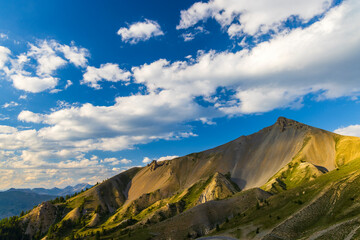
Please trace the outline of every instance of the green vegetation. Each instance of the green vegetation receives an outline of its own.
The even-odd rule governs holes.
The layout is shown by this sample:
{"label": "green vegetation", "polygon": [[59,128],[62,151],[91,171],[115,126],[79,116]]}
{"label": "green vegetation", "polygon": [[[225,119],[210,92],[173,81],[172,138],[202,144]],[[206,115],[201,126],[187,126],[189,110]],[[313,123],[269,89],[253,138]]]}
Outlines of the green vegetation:
{"label": "green vegetation", "polygon": [[[325,228],[325,227],[360,216],[360,158],[341,167],[337,170],[327,173],[319,177],[314,181],[306,183],[301,186],[282,192],[271,197],[266,200],[265,204],[260,203],[247,211],[243,214],[236,215],[227,223],[221,225],[222,232],[231,231],[236,236],[238,236],[237,231],[241,232],[242,226],[254,225],[259,227],[259,229],[270,229],[300,210],[323,193],[326,193],[322,199],[318,200],[324,202],[319,206],[326,209],[328,204],[332,207],[330,214],[325,214],[315,217],[318,212],[310,212],[307,214],[314,214],[314,218],[307,223],[302,223],[297,228],[299,232],[302,229],[307,229],[309,234],[314,231]],[[337,201],[330,202],[335,196]]]}
{"label": "green vegetation", "polygon": [[201,181],[197,183],[196,183],[191,187],[189,188],[187,192],[181,199],[185,204],[185,210],[190,208],[196,205],[199,198],[201,194],[205,189],[206,187],[210,182],[213,177],[214,176],[210,176],[206,181]]}
{"label": "green vegetation", "polygon": [[[30,239],[29,237],[25,235],[18,217],[14,216],[14,217],[7,218],[0,220],[0,239],[3,240],[25,240]],[[37,239],[39,238],[34,238]]]}

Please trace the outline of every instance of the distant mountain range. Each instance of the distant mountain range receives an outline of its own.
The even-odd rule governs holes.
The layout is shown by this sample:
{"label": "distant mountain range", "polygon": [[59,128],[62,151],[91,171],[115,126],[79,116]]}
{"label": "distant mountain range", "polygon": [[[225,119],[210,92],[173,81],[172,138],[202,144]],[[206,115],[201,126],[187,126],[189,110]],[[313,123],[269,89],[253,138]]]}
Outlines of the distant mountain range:
{"label": "distant mountain range", "polygon": [[0,192],[0,219],[16,215],[20,215],[21,211],[26,211],[31,209],[41,203],[55,198],[61,196],[72,195],[77,192],[93,187],[88,184],[83,183],[72,186],[68,186],[62,189],[58,188],[47,189],[43,188],[25,189],[18,189],[12,188],[6,191]]}
{"label": "distant mountain range", "polygon": [[10,188],[7,192],[15,191],[22,192],[33,193],[41,195],[63,196],[65,197],[67,195],[72,195],[77,192],[81,192],[82,190],[86,190],[88,187],[88,189],[92,187],[93,186],[86,183],[82,183],[74,186],[68,186],[64,188],[61,189],[56,187],[50,189],[40,188],[32,188],[34,189],[26,188],[22,189]]}

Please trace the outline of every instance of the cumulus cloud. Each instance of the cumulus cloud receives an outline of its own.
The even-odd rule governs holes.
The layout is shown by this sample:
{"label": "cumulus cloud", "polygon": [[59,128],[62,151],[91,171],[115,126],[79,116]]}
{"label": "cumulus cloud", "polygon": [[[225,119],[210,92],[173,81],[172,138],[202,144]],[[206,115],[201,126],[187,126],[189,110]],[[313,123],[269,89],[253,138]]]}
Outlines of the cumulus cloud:
{"label": "cumulus cloud", "polygon": [[106,158],[100,162],[107,163],[108,163],[113,166],[121,164],[128,164],[132,163],[132,161],[124,158],[123,159],[119,159],[114,157],[112,158]]}
{"label": "cumulus cloud", "polygon": [[118,30],[117,34],[121,36],[123,42],[128,42],[131,44],[135,44],[139,42],[140,41],[146,41],[153,37],[164,35],[163,31],[162,31],[160,26],[156,21],[145,19],[146,20],[142,22],[138,22],[134,23],[127,27],[123,27]]}
{"label": "cumulus cloud", "polygon": [[[276,108],[291,107],[299,107],[303,96],[310,93],[316,93],[320,99],[325,99],[356,95],[360,88],[358,83],[359,69],[355,63],[359,61],[360,35],[357,30],[358,26],[360,9],[359,4],[354,1],[346,1],[341,6],[331,9],[322,20],[306,28],[280,33],[271,40],[259,44],[251,50],[246,49],[236,52],[215,52],[201,53],[194,63],[187,61],[170,62],[164,59],[133,68],[134,77],[135,81],[146,85],[149,91],[156,91],[163,89],[186,93],[191,97],[205,96],[219,99],[212,105],[226,114],[245,114],[270,111]],[[231,89],[235,91],[230,100],[222,100],[217,92],[219,88]]]}
{"label": "cumulus cloud", "polygon": [[145,163],[150,163],[152,161],[149,157],[145,157],[142,162]]}
{"label": "cumulus cloud", "polygon": [[[62,90],[54,88],[58,85],[60,79],[54,76],[57,70],[71,63],[78,67],[86,67],[89,54],[87,49],[75,46],[73,42],[71,46],[61,44],[53,40],[39,40],[34,44],[29,42],[29,50],[12,58],[8,57],[11,53],[9,49],[0,46],[0,70],[2,69],[9,80],[13,82],[14,87],[20,90],[33,93],[38,93],[47,90],[51,90],[52,93],[60,91]],[[68,81],[65,89],[70,86]],[[5,65],[8,61],[10,64]]]}
{"label": "cumulus cloud", "polygon": [[82,84],[86,84],[91,87],[96,89],[100,89],[102,87],[97,82],[104,81],[116,82],[123,81],[129,81],[131,74],[131,73],[125,70],[121,69],[120,69],[118,64],[106,63],[108,64],[103,64],[98,68],[88,66],[83,76],[83,80],[81,82]]}
{"label": "cumulus cloud", "polygon": [[157,94],[141,95],[135,95],[116,98],[116,103],[112,106],[95,106],[91,104],[85,104],[79,107],[75,106],[58,110],[48,114],[38,114],[27,111],[22,111],[17,118],[22,121],[39,123],[40,122],[49,126],[39,130],[38,135],[52,141],[76,141],[73,145],[86,151],[98,149],[96,150],[116,151],[130,148],[136,144],[146,143],[158,139],[177,139],[187,137],[194,136],[188,126],[184,126],[180,123],[192,120],[193,116],[201,112],[201,107],[192,102],[186,95],[175,95],[169,91],[163,91]]}
{"label": "cumulus cloud", "polygon": [[157,161],[161,161],[170,160],[180,157],[175,155],[173,156],[164,156],[157,159]]}
{"label": "cumulus cloud", "polygon": [[199,22],[203,22],[210,18],[215,19],[224,29],[228,29],[229,36],[233,37],[240,34],[245,34],[254,35],[258,33],[266,33],[270,30],[276,30],[290,17],[296,16],[303,22],[307,22],[315,16],[323,13],[331,6],[331,1],[327,0],[306,0],[302,1],[290,0],[278,0],[274,1],[260,0],[249,1],[243,0],[211,0],[207,2],[195,2],[189,9],[181,11],[180,21],[176,29],[186,29],[195,25]]}
{"label": "cumulus cloud", "polygon": [[36,45],[30,44],[30,49],[27,54],[28,57],[30,57],[34,58],[37,62],[37,72],[38,76],[46,76],[51,75],[54,71],[63,66],[66,65],[66,61],[61,57],[57,55],[54,49],[53,50],[52,42],[49,43],[49,42],[45,40]]}
{"label": "cumulus cloud", "polygon": [[342,135],[349,136],[353,136],[360,137],[360,125],[350,125],[350,126],[338,128],[339,129],[334,130],[335,133]]}
{"label": "cumulus cloud", "polygon": [[17,130],[16,128],[10,126],[0,125],[0,133],[3,134],[15,133]]}
{"label": "cumulus cloud", "polygon": [[36,114],[30,111],[24,110],[23,111],[22,110],[18,116],[18,120],[25,122],[40,123],[43,119],[41,115],[40,114]]}
{"label": "cumulus cloud", "polygon": [[[30,187],[39,186],[40,182],[42,187],[53,187],[55,186],[62,187],[67,185],[85,181],[93,184],[104,179],[119,173],[119,172],[129,168],[130,166],[113,168],[113,164],[114,160],[107,160],[101,163],[97,157],[86,158],[82,151],[71,145],[73,143],[61,143],[50,141],[41,137],[36,130],[19,130],[13,127],[0,124],[0,189],[4,189],[10,187]],[[131,164],[130,160],[125,159],[117,160],[116,158],[117,164]],[[76,175],[74,175],[74,169],[76,169]]]}
{"label": "cumulus cloud", "polygon": [[10,77],[13,82],[14,87],[20,90],[23,90],[28,92],[37,93],[41,92],[48,89],[53,89],[57,84],[59,80],[58,78],[50,77],[52,76],[44,77],[36,77],[28,76],[20,74],[14,74],[16,75],[11,75]]}
{"label": "cumulus cloud", "polygon": [[86,58],[90,57],[90,54],[88,50],[87,49],[78,47],[74,45],[74,43],[73,42],[71,46],[67,45],[62,45],[58,43],[55,44],[55,49],[63,53],[65,58],[70,62],[76,66],[79,67],[83,67],[83,68],[87,66],[88,59]]}

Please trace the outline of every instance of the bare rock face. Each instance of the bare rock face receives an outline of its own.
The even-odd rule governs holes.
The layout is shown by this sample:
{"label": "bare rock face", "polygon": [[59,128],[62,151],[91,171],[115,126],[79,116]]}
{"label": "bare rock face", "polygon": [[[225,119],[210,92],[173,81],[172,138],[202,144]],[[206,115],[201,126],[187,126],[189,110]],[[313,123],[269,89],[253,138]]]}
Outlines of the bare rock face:
{"label": "bare rock face", "polygon": [[150,165],[150,170],[152,171],[156,170],[159,166],[156,160],[153,160]]}
{"label": "bare rock face", "polygon": [[306,125],[301,123],[294,120],[288,119],[284,117],[279,117],[277,120],[276,125],[278,125],[281,129],[282,132],[285,131],[286,128],[290,127],[294,127],[298,129],[302,128],[306,128],[307,127]]}
{"label": "bare rock face", "polygon": [[235,193],[238,192],[233,185],[225,176],[218,172],[216,172],[212,178],[210,183],[208,184],[203,192],[200,196],[198,200],[198,204],[204,203],[209,201],[223,199],[231,196]]}
{"label": "bare rock face", "polygon": [[55,222],[57,209],[54,205],[49,202],[43,202],[35,208],[27,215],[26,216],[23,221],[27,225],[25,233],[26,234],[32,237],[33,236],[38,232],[40,231],[41,233],[42,234],[48,231],[49,227]]}
{"label": "bare rock face", "polygon": [[161,190],[158,190],[153,192],[144,194],[137,199],[133,201],[130,205],[128,209],[133,215],[135,215],[139,213],[144,209],[148,207],[162,198],[160,191]]}

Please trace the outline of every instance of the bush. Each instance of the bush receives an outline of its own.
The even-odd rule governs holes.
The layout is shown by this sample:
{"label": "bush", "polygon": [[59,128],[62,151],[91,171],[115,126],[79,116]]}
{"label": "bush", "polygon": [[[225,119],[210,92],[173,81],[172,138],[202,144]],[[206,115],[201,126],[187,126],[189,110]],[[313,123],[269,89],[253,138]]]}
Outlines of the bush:
{"label": "bush", "polygon": [[220,231],[220,227],[219,224],[216,224],[216,231]]}

